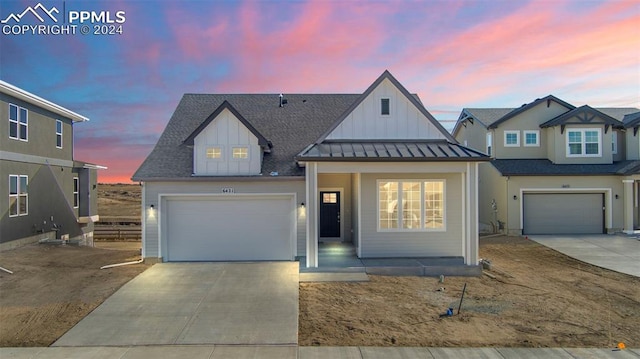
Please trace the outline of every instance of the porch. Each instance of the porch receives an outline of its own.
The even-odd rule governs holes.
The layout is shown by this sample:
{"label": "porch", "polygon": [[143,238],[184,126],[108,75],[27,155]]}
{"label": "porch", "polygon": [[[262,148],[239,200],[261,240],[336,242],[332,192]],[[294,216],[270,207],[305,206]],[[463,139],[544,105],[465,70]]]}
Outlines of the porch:
{"label": "porch", "polygon": [[359,273],[375,275],[414,276],[476,276],[481,275],[481,267],[465,265],[463,257],[409,257],[387,258],[358,258],[353,244],[344,242],[318,242],[318,267],[307,267],[306,256],[298,257],[300,273]]}

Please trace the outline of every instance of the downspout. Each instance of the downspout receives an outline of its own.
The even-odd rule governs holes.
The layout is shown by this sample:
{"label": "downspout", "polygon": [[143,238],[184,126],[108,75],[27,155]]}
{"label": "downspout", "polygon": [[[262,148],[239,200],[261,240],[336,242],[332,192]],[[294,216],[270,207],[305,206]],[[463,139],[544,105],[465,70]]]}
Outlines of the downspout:
{"label": "downspout", "polygon": [[143,262],[143,259],[140,259],[140,260],[128,262],[120,263],[115,264],[107,265],[100,267],[101,270],[115,267],[123,266],[127,265],[138,264]]}

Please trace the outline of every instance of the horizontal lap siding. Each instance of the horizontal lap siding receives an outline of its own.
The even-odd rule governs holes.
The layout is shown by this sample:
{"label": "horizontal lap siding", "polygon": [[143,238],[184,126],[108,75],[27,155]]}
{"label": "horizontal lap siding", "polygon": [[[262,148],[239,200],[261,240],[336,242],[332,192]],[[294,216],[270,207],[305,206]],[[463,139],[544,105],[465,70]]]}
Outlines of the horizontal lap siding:
{"label": "horizontal lap siding", "polygon": [[[145,203],[145,236],[144,240],[145,258],[158,258],[160,255],[158,247],[158,220],[159,216],[158,209],[163,210],[159,207],[158,198],[159,194],[192,194],[196,193],[209,194],[222,194],[222,188],[233,188],[236,194],[267,193],[296,193],[296,207],[305,200],[305,183],[303,179],[299,181],[283,181],[211,182],[147,182],[144,187]],[[297,255],[304,255],[306,250],[305,242],[306,234],[306,225],[305,218],[299,215],[299,210],[297,207]],[[149,209],[153,204],[157,212],[152,216]]]}
{"label": "horizontal lap siding", "polygon": [[[361,214],[362,228],[362,257],[385,257],[404,256],[408,257],[435,256],[463,256],[462,238],[463,220],[462,195],[462,182],[460,173],[452,174],[362,174],[362,196],[361,201],[362,205]],[[377,179],[417,179],[432,180],[445,179],[446,231],[442,232],[423,231],[419,232],[378,232],[377,227],[377,183]]]}

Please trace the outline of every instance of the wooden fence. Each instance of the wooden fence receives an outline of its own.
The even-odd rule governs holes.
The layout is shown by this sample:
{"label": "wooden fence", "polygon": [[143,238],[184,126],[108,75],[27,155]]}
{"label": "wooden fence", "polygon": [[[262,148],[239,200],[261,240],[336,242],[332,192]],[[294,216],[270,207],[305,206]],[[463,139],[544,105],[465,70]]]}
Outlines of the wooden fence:
{"label": "wooden fence", "polygon": [[141,225],[109,225],[97,224],[94,229],[94,240],[141,240]]}

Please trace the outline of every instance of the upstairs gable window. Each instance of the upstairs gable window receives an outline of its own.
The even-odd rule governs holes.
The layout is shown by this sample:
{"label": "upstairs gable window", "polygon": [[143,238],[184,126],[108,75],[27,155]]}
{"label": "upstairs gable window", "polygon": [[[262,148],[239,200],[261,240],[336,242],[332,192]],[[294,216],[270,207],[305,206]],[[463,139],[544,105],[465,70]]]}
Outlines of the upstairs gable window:
{"label": "upstairs gable window", "polygon": [[220,147],[208,147],[206,150],[206,158],[209,159],[220,159],[222,156],[222,151]]}
{"label": "upstairs gable window", "polygon": [[248,157],[248,148],[246,147],[234,147],[232,150],[232,157],[235,159],[247,159]]}
{"label": "upstairs gable window", "polygon": [[567,157],[601,157],[601,133],[600,129],[576,129],[567,131]]}
{"label": "upstairs gable window", "polygon": [[9,136],[10,138],[24,141],[28,141],[28,113],[25,108],[19,107],[13,104],[9,104]]}
{"label": "upstairs gable window", "polygon": [[486,154],[489,156],[493,155],[492,154],[492,133],[490,132],[489,131],[486,135]]}
{"label": "upstairs gable window", "polygon": [[504,146],[507,147],[519,147],[520,145],[520,140],[519,131],[504,131]]}
{"label": "upstairs gable window", "polygon": [[390,99],[388,98],[382,98],[381,101],[381,115],[390,115]]}
{"label": "upstairs gable window", "polygon": [[524,146],[529,147],[538,147],[540,146],[539,141],[539,131],[537,130],[526,130],[528,131],[523,131],[524,141]]}

